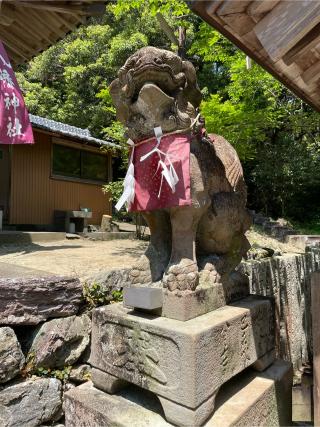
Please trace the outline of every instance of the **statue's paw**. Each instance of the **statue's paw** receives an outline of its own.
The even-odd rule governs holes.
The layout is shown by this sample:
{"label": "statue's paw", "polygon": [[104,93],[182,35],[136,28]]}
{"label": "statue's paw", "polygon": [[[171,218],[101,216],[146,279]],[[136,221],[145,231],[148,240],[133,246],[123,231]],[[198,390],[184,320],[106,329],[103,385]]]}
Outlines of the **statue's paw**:
{"label": "statue's paw", "polygon": [[150,262],[148,258],[144,255],[142,255],[135,266],[133,267],[129,273],[129,279],[130,283],[135,285],[138,284],[148,284],[152,282],[151,272],[150,267]]}
{"label": "statue's paw", "polygon": [[187,259],[183,259],[179,264],[171,264],[168,268],[163,278],[163,287],[167,288],[171,291],[178,290],[195,290],[199,282],[199,276],[197,263]]}
{"label": "statue's paw", "polygon": [[223,274],[224,268],[224,263],[222,258],[218,256],[212,255],[213,256],[208,256],[200,258],[198,262],[200,270],[201,270],[209,276],[211,282],[214,283],[219,282],[221,279],[221,275]]}

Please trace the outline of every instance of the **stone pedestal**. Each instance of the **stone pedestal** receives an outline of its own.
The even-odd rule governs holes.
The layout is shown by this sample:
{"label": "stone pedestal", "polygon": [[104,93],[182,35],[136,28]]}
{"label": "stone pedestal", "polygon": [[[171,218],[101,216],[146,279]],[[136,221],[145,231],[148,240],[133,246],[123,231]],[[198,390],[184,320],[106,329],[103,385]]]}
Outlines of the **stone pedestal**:
{"label": "stone pedestal", "polygon": [[[204,427],[259,426],[271,427],[291,425],[291,398],[292,370],[289,362],[277,361],[262,374],[249,369],[238,375],[221,387],[216,400],[216,412],[205,422]],[[172,426],[165,419],[159,402],[155,395],[139,388],[131,386],[113,395],[108,394],[94,387],[92,383],[87,383],[68,391],[65,395],[65,427],[82,427],[86,426],[95,427],[107,426],[128,427],[167,427]],[[194,425],[191,420],[187,420],[183,425],[190,427]]]}
{"label": "stone pedestal", "polygon": [[210,275],[210,271],[200,270],[199,284],[194,291],[189,290],[182,292],[178,290],[172,292],[166,288],[155,286],[134,286],[124,289],[124,305],[131,308],[153,311],[164,317],[184,321],[192,319],[217,309],[249,295],[249,283],[246,275],[234,272],[221,283],[212,281]]}
{"label": "stone pedestal", "polygon": [[213,413],[215,398],[221,385],[240,372],[260,359],[272,364],[273,358],[269,356],[274,347],[273,322],[273,313],[271,300],[260,297],[247,297],[238,302],[184,322],[166,318],[139,313],[123,307],[121,303],[99,308],[93,311],[92,346],[90,362],[95,369],[93,380],[97,387],[111,392],[119,387],[119,380],[137,385],[156,394],[160,401],[168,421],[181,426],[188,424],[195,426],[201,425]]}

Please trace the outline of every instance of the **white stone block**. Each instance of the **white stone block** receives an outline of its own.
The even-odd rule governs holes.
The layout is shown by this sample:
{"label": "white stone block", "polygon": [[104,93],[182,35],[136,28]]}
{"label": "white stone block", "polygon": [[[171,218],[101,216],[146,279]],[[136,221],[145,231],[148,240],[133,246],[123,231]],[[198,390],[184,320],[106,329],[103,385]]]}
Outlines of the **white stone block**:
{"label": "white stone block", "polygon": [[159,287],[158,288],[154,287],[130,287],[124,289],[123,293],[124,299],[124,306],[131,307],[146,310],[152,310],[161,309],[163,302],[163,289]]}

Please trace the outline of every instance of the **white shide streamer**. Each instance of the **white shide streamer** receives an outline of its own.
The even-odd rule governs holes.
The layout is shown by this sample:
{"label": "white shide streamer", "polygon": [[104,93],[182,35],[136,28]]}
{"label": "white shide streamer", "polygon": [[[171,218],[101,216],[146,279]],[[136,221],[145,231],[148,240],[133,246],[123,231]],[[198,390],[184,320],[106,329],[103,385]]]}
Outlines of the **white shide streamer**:
{"label": "white shide streamer", "polygon": [[[154,153],[158,154],[159,158],[157,169],[154,176],[160,168],[162,168],[161,177],[161,181],[158,196],[159,199],[162,190],[163,180],[164,179],[166,180],[171,189],[172,193],[175,193],[175,187],[179,180],[178,176],[176,172],[168,154],[163,152],[159,148],[160,143],[163,135],[161,127],[155,127],[154,131],[157,141],[157,145],[151,151],[140,158],[140,162],[144,161],[148,158]],[[169,168],[165,163],[166,160],[169,164]],[[161,156],[165,157],[163,161]]]}
{"label": "white shide streamer", "polygon": [[129,166],[123,183],[124,189],[124,190],[120,198],[115,206],[115,208],[119,211],[126,202],[127,204],[127,209],[134,200],[135,194],[135,189],[134,166],[133,162],[134,148],[134,142],[130,139],[128,139],[127,142],[132,148],[131,154],[129,162]]}

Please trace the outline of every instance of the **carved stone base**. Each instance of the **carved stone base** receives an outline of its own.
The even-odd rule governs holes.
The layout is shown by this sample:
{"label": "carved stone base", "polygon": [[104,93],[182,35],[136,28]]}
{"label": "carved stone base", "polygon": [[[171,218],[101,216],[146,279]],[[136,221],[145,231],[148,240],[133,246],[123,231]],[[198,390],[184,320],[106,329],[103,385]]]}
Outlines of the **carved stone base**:
{"label": "carved stone base", "polygon": [[[193,409],[183,406],[165,398],[158,396],[160,402],[167,421],[176,425],[180,425],[184,426],[187,419],[190,425],[195,426],[201,425],[212,411],[218,390],[198,407]],[[99,370],[100,369],[92,368],[92,382],[96,388],[109,394],[114,394],[129,386],[128,382],[117,378],[112,375]]]}
{"label": "carved stone base", "polygon": [[171,291],[166,288],[147,286],[135,286],[124,289],[124,305],[140,310],[153,311],[153,314],[158,314],[171,319],[186,321],[210,312],[224,306],[229,303],[248,296],[249,294],[249,285],[247,276],[236,272],[232,273],[229,278],[222,283],[219,282],[215,283],[210,279],[210,272],[203,269],[200,273],[199,286],[193,291],[189,290],[185,291]]}
{"label": "carved stone base", "polygon": [[[240,374],[221,387],[216,399],[217,411],[204,423],[204,427],[259,426],[291,426],[291,405],[292,371],[290,362],[277,361],[262,374],[255,372],[250,369]],[[112,396],[94,387],[92,383],[86,383],[65,393],[65,427],[72,427],[88,426],[93,427],[109,426],[128,427],[172,427],[164,417],[159,400],[151,393],[131,386]],[[183,425],[195,427],[200,424],[195,423],[189,417]]]}
{"label": "carved stone base", "polygon": [[124,380],[122,380],[108,373],[95,368],[92,368],[91,375],[93,383],[94,383],[97,388],[108,393],[113,394],[119,391],[127,386],[128,384],[129,383]]}
{"label": "carved stone base", "polygon": [[183,427],[187,425],[193,426],[195,427],[203,425],[203,424],[213,412],[215,402],[215,398],[218,392],[218,390],[204,402],[196,408],[189,408],[176,403],[170,400],[166,399],[161,396],[158,396],[165,416],[165,418],[168,422],[178,426],[182,426]]}
{"label": "carved stone base", "polygon": [[209,286],[198,286],[195,291],[186,291],[182,292],[178,291],[170,291],[164,288],[163,297],[162,316],[172,319],[186,321],[207,313],[226,305],[226,303],[222,283],[217,283]]}
{"label": "carved stone base", "polygon": [[[163,288],[156,288],[144,286],[132,287],[124,289],[124,305],[129,308],[147,312],[151,314],[162,316],[172,319],[184,321],[192,319],[198,316],[202,315],[226,305],[226,301],[222,284],[218,283],[208,286],[198,286],[195,291],[173,291]],[[152,294],[152,298],[148,297]]]}
{"label": "carved stone base", "polygon": [[201,407],[201,417],[196,414],[195,419],[206,419],[212,413],[213,405],[205,405],[215,394],[222,384],[255,362],[274,347],[272,306],[269,299],[260,297],[248,297],[238,302],[184,322],[135,312],[123,307],[121,303],[95,309],[93,313],[92,344],[90,363],[96,368],[120,379],[137,385],[176,405],[188,408],[184,413],[189,413]]}

